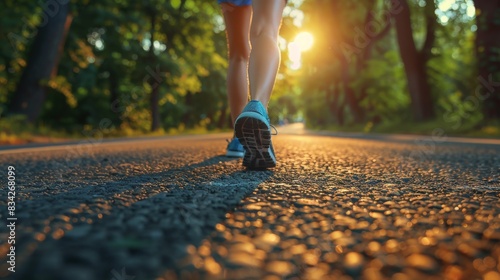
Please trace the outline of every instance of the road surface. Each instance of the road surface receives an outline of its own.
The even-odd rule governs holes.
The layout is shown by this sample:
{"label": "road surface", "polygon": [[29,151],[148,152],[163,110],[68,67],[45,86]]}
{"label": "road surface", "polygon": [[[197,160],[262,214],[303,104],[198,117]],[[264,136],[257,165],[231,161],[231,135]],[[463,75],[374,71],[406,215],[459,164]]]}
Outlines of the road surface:
{"label": "road surface", "polygon": [[7,226],[0,227],[0,276],[11,279],[136,279],[428,279],[500,279],[500,141],[468,141],[403,137],[351,135],[330,136],[298,133],[273,137],[279,166],[269,171],[245,171],[240,161],[223,157],[227,135],[184,136],[77,144],[0,151],[0,162],[3,190],[0,204],[3,223],[7,223],[7,168],[14,165],[16,186],[15,273],[8,272],[7,256],[11,245],[6,242],[12,234]]}

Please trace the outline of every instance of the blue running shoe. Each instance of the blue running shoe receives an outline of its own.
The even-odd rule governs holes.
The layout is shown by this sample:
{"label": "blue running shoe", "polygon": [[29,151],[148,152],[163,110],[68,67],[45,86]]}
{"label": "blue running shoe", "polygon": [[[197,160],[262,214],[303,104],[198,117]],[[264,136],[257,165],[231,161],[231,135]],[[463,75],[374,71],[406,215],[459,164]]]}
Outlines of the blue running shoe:
{"label": "blue running shoe", "polygon": [[229,157],[234,157],[243,158],[245,152],[244,148],[241,144],[239,140],[235,137],[230,141],[228,139],[228,145],[226,149],[226,156]]}
{"label": "blue running shoe", "polygon": [[252,100],[247,105],[235,121],[235,135],[243,146],[245,150],[245,154],[243,160],[243,165],[250,169],[264,169],[274,167],[276,166],[276,159],[271,140],[271,124],[266,110],[260,101]]}

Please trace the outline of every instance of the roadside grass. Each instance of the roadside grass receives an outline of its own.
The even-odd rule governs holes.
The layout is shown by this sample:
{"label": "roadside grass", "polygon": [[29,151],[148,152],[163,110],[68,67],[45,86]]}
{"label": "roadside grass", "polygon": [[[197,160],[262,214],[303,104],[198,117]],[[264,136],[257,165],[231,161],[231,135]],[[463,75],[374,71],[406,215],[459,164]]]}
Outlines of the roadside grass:
{"label": "roadside grass", "polygon": [[74,133],[70,133],[56,130],[42,124],[36,126],[25,121],[25,119],[20,117],[14,116],[16,117],[0,118],[0,145],[11,145],[28,143],[33,142],[56,142],[65,141],[73,139],[78,139],[78,135]]}
{"label": "roadside grass", "polygon": [[35,125],[26,122],[24,118],[13,116],[15,117],[0,118],[0,145],[15,145],[31,143],[50,143],[93,138],[99,139],[104,138],[142,137],[176,135],[198,135],[225,132],[229,132],[231,129],[209,129],[205,127],[199,126],[192,128],[185,128],[184,124],[176,128],[165,130],[161,129],[154,132],[135,130],[125,127],[118,129],[111,129],[99,130],[89,126],[79,129],[74,129],[71,131],[66,131],[53,128],[40,124]]}
{"label": "roadside grass", "polygon": [[388,134],[399,134],[422,135],[426,135],[431,136],[435,133],[442,133],[448,136],[482,138],[500,138],[500,121],[495,121],[485,122],[481,119],[477,118],[472,120],[452,123],[439,120],[434,120],[420,123],[412,122],[390,122],[375,124],[370,122],[363,124],[344,126],[340,126],[312,127],[311,130],[324,130],[338,132],[373,133]]}
{"label": "roadside grass", "polygon": [[[21,117],[12,116],[14,117],[0,118],[0,145],[11,145],[31,143],[49,143],[94,138],[144,137],[174,135],[198,135],[225,132],[230,132],[230,129],[209,129],[201,125],[194,128],[186,128],[182,123],[179,127],[166,130],[161,129],[155,132],[151,132],[136,130],[126,127],[105,130],[101,131],[89,126],[79,129],[74,129],[70,131],[58,130],[42,124],[33,125],[27,122]],[[341,126],[331,125],[320,127],[308,127],[308,129],[315,130],[324,130],[338,132],[371,133],[394,134],[433,135],[437,129],[445,135],[450,136],[485,138],[500,138],[500,121],[485,122],[480,118],[464,121],[451,123],[440,120],[434,120],[421,123],[398,121],[375,124],[371,123]]]}

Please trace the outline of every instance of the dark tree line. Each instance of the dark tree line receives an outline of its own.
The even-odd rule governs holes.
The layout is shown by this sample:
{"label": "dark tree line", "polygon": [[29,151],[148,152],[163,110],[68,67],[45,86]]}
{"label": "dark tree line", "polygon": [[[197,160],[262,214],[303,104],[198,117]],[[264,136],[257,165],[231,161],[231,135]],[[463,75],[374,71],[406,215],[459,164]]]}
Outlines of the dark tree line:
{"label": "dark tree line", "polygon": [[500,0],[473,0],[477,10],[476,52],[479,78],[488,83],[478,92],[478,96],[483,100],[483,111],[486,118],[491,119],[500,119]]}
{"label": "dark tree line", "polygon": [[[308,15],[307,27],[313,30],[321,29],[317,50],[306,57],[310,68],[306,79],[330,79],[332,83],[306,83],[307,93],[318,92],[310,99],[325,95],[332,118],[318,115],[318,106],[311,108],[309,116],[325,121],[344,125],[346,117],[356,124],[367,120],[377,123],[384,119],[404,118],[409,108],[413,121],[426,121],[453,114],[455,119],[467,118],[471,115],[481,115],[484,120],[498,120],[500,94],[498,90],[500,54],[499,44],[500,24],[499,1],[474,1],[476,12],[475,19],[469,15],[469,1],[458,1],[447,11],[439,11],[440,0],[413,1],[402,0],[392,1],[368,1],[362,2],[313,0],[304,4],[304,9]],[[481,86],[481,95],[474,99],[478,108],[470,104],[477,86]],[[439,12],[447,17],[443,23],[438,17]],[[467,44],[475,40],[475,51]],[[405,79],[403,85],[399,78],[402,72]],[[394,59],[396,51],[399,57]],[[402,96],[407,91],[408,97]]]}
{"label": "dark tree line", "polygon": [[[225,94],[226,47],[220,11],[215,1],[190,0],[106,1],[84,3],[80,1],[48,0],[40,3],[6,0],[0,6],[4,28],[0,32],[11,44],[0,47],[0,89],[1,110],[11,115],[24,115],[29,122],[41,121],[62,126],[95,126],[104,118],[111,119],[116,129],[153,131],[183,127],[226,127],[229,116]],[[299,8],[305,12],[304,28],[308,29],[316,36],[315,50],[303,55],[303,68],[295,72],[288,70],[286,58],[280,70],[287,76],[287,80],[278,80],[274,100],[283,107],[274,105],[273,118],[302,111],[310,123],[323,124],[376,123],[406,116],[416,121],[428,121],[450,111],[459,114],[458,118],[465,118],[471,110],[466,103],[474,97],[480,108],[477,113],[487,120],[500,120],[500,0],[474,0],[476,17],[467,16],[462,4],[467,0],[459,0],[457,7],[442,12],[449,20],[448,24],[438,18],[440,0],[410,1],[350,1],[308,0]],[[300,28],[293,25],[291,16],[284,19],[282,36],[289,41]],[[292,98],[292,92],[304,93]],[[473,40],[474,48],[468,46]]]}

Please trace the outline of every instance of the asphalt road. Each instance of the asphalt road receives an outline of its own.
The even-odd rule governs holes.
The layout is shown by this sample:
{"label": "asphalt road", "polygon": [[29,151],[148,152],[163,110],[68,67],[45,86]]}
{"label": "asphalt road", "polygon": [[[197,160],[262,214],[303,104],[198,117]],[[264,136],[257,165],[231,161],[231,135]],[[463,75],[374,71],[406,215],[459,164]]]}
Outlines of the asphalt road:
{"label": "asphalt road", "polygon": [[500,279],[500,141],[477,142],[457,139],[451,140],[405,137],[338,135],[279,135],[273,138],[279,166],[269,171],[245,171],[240,161],[223,157],[227,135],[204,136],[186,136],[106,142],[87,145],[68,145],[0,151],[0,176],[2,184],[0,210],[2,223],[7,224],[7,166],[14,166],[16,187],[15,273],[9,273],[7,259],[11,244],[6,243],[11,233],[6,226],[0,226],[0,277],[12,279],[107,279],[111,280],[176,279],[422,279]]}

